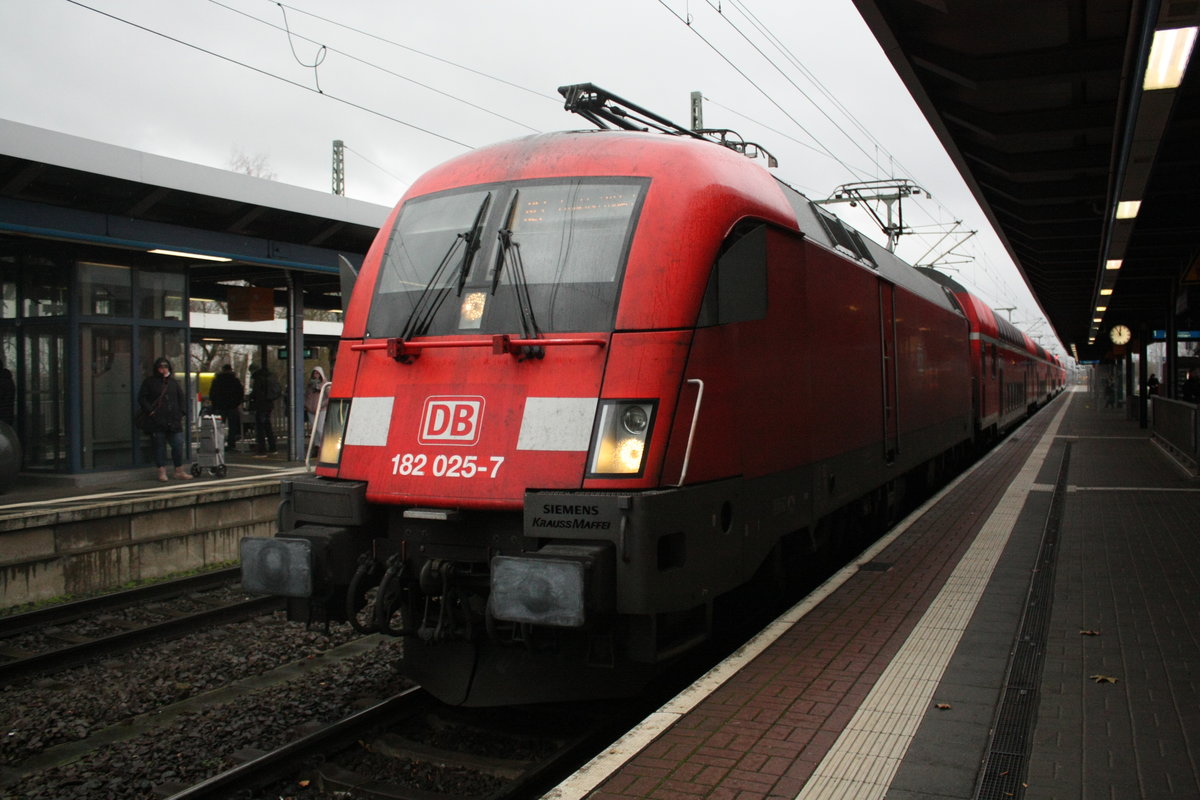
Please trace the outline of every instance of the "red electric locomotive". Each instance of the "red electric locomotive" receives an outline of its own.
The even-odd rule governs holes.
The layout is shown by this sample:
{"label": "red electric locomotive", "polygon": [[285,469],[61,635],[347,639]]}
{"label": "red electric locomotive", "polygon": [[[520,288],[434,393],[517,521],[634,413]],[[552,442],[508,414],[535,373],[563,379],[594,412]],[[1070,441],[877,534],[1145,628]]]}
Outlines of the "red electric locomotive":
{"label": "red electric locomotive", "polygon": [[[757,578],[776,576],[847,528],[876,523],[892,514],[903,483],[945,470],[984,428],[1002,428],[1017,409],[1008,394],[1011,332],[980,304],[917,272],[734,150],[697,137],[623,130],[543,134],[476,150],[429,171],[404,196],[367,255],[348,304],[316,476],[285,482],[280,534],[243,542],[243,578],[247,589],[287,596],[293,619],[350,619],[359,628],[407,636],[401,669],[447,703],[485,705],[626,694],[709,634],[714,600]],[[589,85],[564,88],[569,107],[597,120],[661,119]]]}

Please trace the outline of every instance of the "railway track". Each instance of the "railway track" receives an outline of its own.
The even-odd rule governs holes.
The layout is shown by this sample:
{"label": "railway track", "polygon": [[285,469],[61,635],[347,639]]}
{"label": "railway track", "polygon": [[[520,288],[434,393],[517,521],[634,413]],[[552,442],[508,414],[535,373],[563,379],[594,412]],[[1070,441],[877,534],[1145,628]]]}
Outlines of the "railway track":
{"label": "railway track", "polygon": [[505,800],[537,796],[611,740],[620,715],[591,708],[581,712],[581,706],[491,709],[465,709],[445,707],[416,687],[381,702],[350,717],[318,729],[271,752],[253,755],[245,763],[170,795],[169,800],[211,800],[258,791],[261,797],[288,796],[302,785],[324,797],[353,797],[359,800],[437,800],[441,798],[477,798],[481,800]]}
{"label": "railway track", "polygon": [[218,596],[217,590],[228,589],[237,579],[239,569],[233,568],[72,602],[0,618],[0,684],[9,683],[25,675],[58,671],[91,659],[150,642],[177,637],[202,628],[248,618],[282,608],[284,602],[274,597],[232,598]]}

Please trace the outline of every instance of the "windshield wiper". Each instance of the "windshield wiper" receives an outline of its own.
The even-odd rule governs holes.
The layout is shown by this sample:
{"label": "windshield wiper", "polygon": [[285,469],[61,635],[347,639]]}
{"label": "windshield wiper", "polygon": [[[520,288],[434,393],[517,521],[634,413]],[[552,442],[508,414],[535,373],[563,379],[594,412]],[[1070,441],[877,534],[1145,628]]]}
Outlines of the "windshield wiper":
{"label": "windshield wiper", "polygon": [[504,226],[498,230],[499,246],[493,276],[491,294],[495,296],[503,269],[508,265],[515,294],[523,332],[525,338],[536,338],[539,334],[535,318],[521,254],[519,242],[515,241],[512,229],[513,217],[517,206],[519,191],[515,191],[504,219]]}
{"label": "windshield wiper", "polygon": [[458,270],[457,293],[460,297],[474,257],[481,243],[481,227],[491,200],[491,193],[487,193],[481,202],[471,227],[456,234],[415,304],[401,333],[401,339],[406,340],[422,335],[427,331],[449,292],[451,284],[447,283],[434,294],[433,290],[445,274],[454,255],[461,245],[465,247]]}

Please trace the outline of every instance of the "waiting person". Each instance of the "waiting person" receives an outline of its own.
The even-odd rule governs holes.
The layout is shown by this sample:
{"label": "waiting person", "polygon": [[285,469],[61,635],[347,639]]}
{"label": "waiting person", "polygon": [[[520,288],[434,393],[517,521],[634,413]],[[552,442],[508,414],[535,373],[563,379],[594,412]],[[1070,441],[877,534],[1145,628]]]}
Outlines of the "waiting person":
{"label": "waiting person", "polygon": [[256,453],[260,455],[276,452],[276,439],[271,420],[274,404],[282,395],[280,385],[265,365],[261,365],[251,374],[251,393],[248,400],[249,408],[254,412],[256,443]]}
{"label": "waiting person", "polygon": [[158,480],[165,483],[168,479],[166,465],[166,448],[170,445],[175,478],[189,481],[194,477],[182,467],[184,452],[183,425],[186,403],[183,389],[174,378],[170,361],[160,357],[153,364],[152,373],[143,381],[138,394],[139,410],[149,418],[148,431],[152,438]]}
{"label": "waiting person", "polygon": [[305,403],[306,417],[311,421],[312,430],[316,431],[316,442],[318,447],[322,433],[326,408],[328,404],[328,394],[322,399],[322,389],[326,381],[325,373],[320,366],[315,366],[312,371],[306,388]]}
{"label": "waiting person", "polygon": [[244,386],[232,369],[227,363],[213,379],[210,389],[210,403],[217,414],[221,416],[227,426],[226,450],[231,451],[235,449],[236,443],[241,438],[241,415],[240,408],[245,398]]}

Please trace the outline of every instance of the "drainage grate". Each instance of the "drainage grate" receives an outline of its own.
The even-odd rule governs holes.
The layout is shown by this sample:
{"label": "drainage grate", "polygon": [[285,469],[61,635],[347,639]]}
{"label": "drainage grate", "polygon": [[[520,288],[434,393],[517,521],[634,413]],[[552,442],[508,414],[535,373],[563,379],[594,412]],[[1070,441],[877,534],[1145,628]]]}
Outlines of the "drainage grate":
{"label": "drainage grate", "polygon": [[1008,666],[1003,696],[995,719],[987,758],[976,789],[975,800],[1004,800],[1023,797],[1032,730],[1035,720],[1044,653],[1052,601],[1057,545],[1062,519],[1062,510],[1066,489],[1071,443],[1066,442],[1038,556],[1037,567],[1031,581],[1019,631]]}

